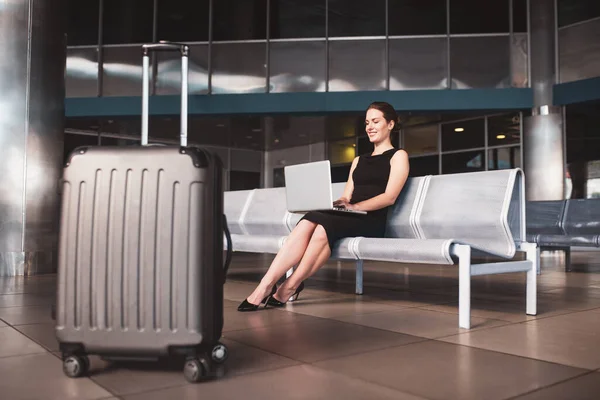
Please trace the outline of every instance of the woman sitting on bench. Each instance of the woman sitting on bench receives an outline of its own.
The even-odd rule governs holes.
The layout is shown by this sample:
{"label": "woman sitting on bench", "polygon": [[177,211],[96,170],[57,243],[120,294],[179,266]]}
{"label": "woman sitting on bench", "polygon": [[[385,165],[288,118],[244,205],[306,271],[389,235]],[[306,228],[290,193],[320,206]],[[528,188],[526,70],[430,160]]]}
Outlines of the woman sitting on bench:
{"label": "woman sitting on bench", "polygon": [[[319,211],[308,212],[294,228],[277,254],[258,286],[238,307],[238,311],[256,311],[261,304],[277,307],[283,306],[292,296],[296,299],[304,287],[303,281],[318,271],[330,257],[333,246],[339,239],[346,237],[383,237],[385,233],[387,209],[394,204],[407,179],[409,171],[409,163],[406,151],[394,148],[389,135],[397,127],[398,117],[396,112],[390,104],[383,102],[374,102],[368,108],[366,114],[365,129],[370,141],[374,146],[373,153],[354,158],[342,198],[334,202],[334,206],[340,206],[350,209],[367,211],[366,214]],[[292,274],[278,288],[275,283],[294,265],[299,265]]]}

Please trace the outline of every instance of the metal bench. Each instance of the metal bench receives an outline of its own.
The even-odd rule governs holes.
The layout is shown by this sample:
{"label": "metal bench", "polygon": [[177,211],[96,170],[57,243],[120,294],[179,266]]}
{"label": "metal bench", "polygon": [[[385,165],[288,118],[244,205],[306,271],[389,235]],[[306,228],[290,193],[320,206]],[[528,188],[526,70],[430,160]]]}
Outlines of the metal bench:
{"label": "metal bench", "polygon": [[[517,272],[527,272],[526,314],[533,315],[537,314],[537,275],[539,271],[539,252],[536,244],[525,242],[525,217],[524,178],[521,169],[505,170],[409,178],[394,206],[390,207],[385,238],[350,237],[339,240],[332,251],[331,259],[356,261],[356,294],[363,294],[363,262],[368,260],[416,264],[420,263],[458,265],[459,271],[459,327],[470,329],[470,285],[472,276]],[[225,193],[225,211],[232,236],[233,251],[276,254],[301,216],[287,212],[284,188],[269,188]],[[474,264],[471,259],[475,256],[499,257],[499,261]],[[332,184],[334,197],[339,197],[343,190],[344,183]],[[516,252],[526,252],[526,260],[514,261]]]}
{"label": "metal bench", "polygon": [[526,223],[527,241],[538,244],[541,249],[556,249],[565,251],[565,270],[571,271],[570,255],[572,246],[587,247],[600,247],[600,199],[573,199],[571,200],[541,201],[528,201],[526,205],[527,219]]}

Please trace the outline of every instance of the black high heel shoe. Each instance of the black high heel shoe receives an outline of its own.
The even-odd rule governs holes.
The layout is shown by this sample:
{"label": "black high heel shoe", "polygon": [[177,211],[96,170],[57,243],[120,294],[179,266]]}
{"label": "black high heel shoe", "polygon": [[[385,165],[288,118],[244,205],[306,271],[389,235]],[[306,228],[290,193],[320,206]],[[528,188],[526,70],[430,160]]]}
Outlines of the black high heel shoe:
{"label": "black high heel shoe", "polygon": [[[267,305],[275,307],[281,307],[285,306],[286,302],[281,302],[276,299],[275,299],[272,294],[267,301],[266,305]],[[289,299],[293,301],[297,300],[301,291],[304,289],[304,282],[301,282],[301,283],[296,290],[290,297]]]}
{"label": "black high heel shoe", "polygon": [[261,303],[265,303],[265,308],[266,308],[269,302],[269,301],[275,293],[276,293],[277,289],[276,285],[274,285],[270,294],[263,299],[260,304],[257,305],[250,303],[246,298],[238,307],[238,311],[242,312],[255,311],[257,310]]}

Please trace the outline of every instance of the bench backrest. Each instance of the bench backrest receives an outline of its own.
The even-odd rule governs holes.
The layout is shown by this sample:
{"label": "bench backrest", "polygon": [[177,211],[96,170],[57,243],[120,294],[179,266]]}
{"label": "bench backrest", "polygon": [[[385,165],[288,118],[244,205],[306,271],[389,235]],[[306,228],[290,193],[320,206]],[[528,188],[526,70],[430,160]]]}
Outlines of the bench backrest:
{"label": "bench backrest", "polygon": [[600,199],[592,198],[594,199],[578,199],[543,201],[527,201],[527,233],[531,235],[541,234],[554,235],[600,235]]}
{"label": "bench backrest", "polygon": [[571,235],[596,235],[600,234],[600,199],[594,198],[592,199],[573,199],[567,200],[565,215],[563,221],[563,228],[566,234]]}
{"label": "bench backrest", "polygon": [[416,225],[421,239],[454,239],[482,249],[489,253],[504,257],[512,257],[516,251],[516,243],[525,239],[524,181],[522,171],[517,169],[430,176],[425,184],[416,217]]}
{"label": "bench backrest", "polygon": [[388,209],[388,220],[386,230],[386,237],[397,238],[418,238],[419,236],[415,219],[419,201],[421,200],[422,192],[428,177],[415,177],[408,178],[403,188],[394,205]]}
{"label": "bench backrest", "polygon": [[[516,243],[525,239],[525,209],[523,173],[520,169],[504,170],[409,178],[395,204],[389,209],[386,236],[394,238],[455,239],[480,248],[490,253],[505,257],[512,257],[516,250]],[[232,233],[237,232],[253,235],[288,235],[302,215],[286,212],[285,188],[268,188],[249,191],[225,193],[225,210]],[[345,183],[334,183],[332,187],[335,200],[342,194]]]}
{"label": "bench backrest", "polygon": [[526,203],[527,219],[526,224],[527,234],[533,235],[538,234],[549,234],[560,235],[564,234],[563,225],[563,221],[565,214],[566,204],[567,204],[565,200],[557,200],[555,201],[529,201]]}

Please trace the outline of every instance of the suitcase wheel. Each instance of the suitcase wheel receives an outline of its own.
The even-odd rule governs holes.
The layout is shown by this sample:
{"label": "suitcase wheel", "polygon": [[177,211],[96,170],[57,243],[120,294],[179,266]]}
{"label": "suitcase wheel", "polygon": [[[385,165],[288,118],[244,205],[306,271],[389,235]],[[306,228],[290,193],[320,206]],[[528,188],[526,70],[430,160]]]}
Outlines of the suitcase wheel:
{"label": "suitcase wheel", "polygon": [[187,381],[191,383],[196,383],[201,381],[203,377],[207,377],[209,373],[210,369],[209,365],[206,359],[202,358],[197,359],[191,359],[187,360],[184,366],[184,376]]}
{"label": "suitcase wheel", "polygon": [[216,363],[221,364],[225,362],[227,360],[228,356],[228,351],[227,347],[223,344],[219,343],[213,347],[211,357],[212,355],[212,360]]}
{"label": "suitcase wheel", "polygon": [[63,370],[65,374],[69,377],[73,378],[77,378],[83,376],[88,373],[89,367],[89,360],[87,356],[72,355],[67,357],[63,360]]}

